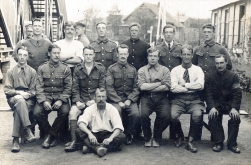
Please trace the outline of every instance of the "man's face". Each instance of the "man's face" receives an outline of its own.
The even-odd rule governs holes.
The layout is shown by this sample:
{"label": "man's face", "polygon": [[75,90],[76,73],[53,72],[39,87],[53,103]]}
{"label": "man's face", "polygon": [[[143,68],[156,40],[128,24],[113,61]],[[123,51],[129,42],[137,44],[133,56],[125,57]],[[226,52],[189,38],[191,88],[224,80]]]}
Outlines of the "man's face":
{"label": "man's face", "polygon": [[175,35],[174,30],[173,28],[172,28],[165,28],[164,33],[164,37],[166,42],[172,42],[173,41],[174,33]]}
{"label": "man's face", "polygon": [[90,63],[94,61],[95,55],[94,51],[89,49],[85,49],[83,53],[84,55],[84,61],[88,63]]}
{"label": "man's face", "polygon": [[130,37],[133,39],[138,39],[139,37],[140,31],[138,27],[139,26],[132,26],[130,29]]}
{"label": "man's face", "polygon": [[42,34],[43,26],[41,21],[37,21],[33,22],[33,33],[36,35],[41,35]]}
{"label": "man's face", "polygon": [[158,51],[154,51],[156,52],[149,53],[147,59],[148,57],[148,62],[149,64],[154,66],[155,65],[158,63],[159,58]]}
{"label": "man's face", "polygon": [[216,67],[219,72],[222,72],[226,70],[226,67],[227,63],[223,57],[219,58],[216,58],[215,61]]}
{"label": "man's face", "polygon": [[21,66],[22,65],[26,64],[29,57],[28,52],[27,50],[19,49],[18,52],[17,56],[18,60],[18,62]]}
{"label": "man's face", "polygon": [[213,29],[209,28],[204,28],[203,31],[203,36],[205,40],[205,41],[209,41],[213,39],[214,39],[214,34]]}
{"label": "man's face", "polygon": [[58,63],[60,59],[60,52],[61,52],[59,48],[54,48],[50,51],[52,52],[49,52],[50,60],[55,63]]}
{"label": "man's face", "polygon": [[128,49],[126,48],[119,48],[118,51],[117,57],[118,55],[118,61],[122,63],[126,63],[127,61],[128,55],[129,57]]}
{"label": "man's face", "polygon": [[76,35],[79,36],[83,34],[84,34],[85,30],[85,27],[81,26],[78,25],[76,28]]}
{"label": "man's face", "polygon": [[70,26],[66,26],[64,31],[65,33],[65,38],[72,39],[74,38],[76,32],[74,26],[72,25]]}
{"label": "man's face", "polygon": [[185,48],[185,49],[182,50],[182,62],[186,64],[192,63],[191,62],[191,60],[193,56],[191,50],[189,50]]}
{"label": "man's face", "polygon": [[97,27],[97,33],[99,37],[105,37],[106,35],[106,25],[101,23],[101,25],[100,23]]}
{"label": "man's face", "polygon": [[26,36],[28,39],[32,37],[33,35],[33,29],[30,27],[26,29]]}

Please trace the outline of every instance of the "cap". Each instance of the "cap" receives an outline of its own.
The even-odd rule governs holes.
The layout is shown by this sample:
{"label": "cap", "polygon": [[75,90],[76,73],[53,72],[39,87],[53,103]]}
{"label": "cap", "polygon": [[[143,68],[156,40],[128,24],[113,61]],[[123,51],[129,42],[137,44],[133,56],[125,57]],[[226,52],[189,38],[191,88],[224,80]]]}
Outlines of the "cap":
{"label": "cap", "polygon": [[79,26],[86,27],[86,26],[83,22],[79,21],[77,23],[76,21],[76,26]]}

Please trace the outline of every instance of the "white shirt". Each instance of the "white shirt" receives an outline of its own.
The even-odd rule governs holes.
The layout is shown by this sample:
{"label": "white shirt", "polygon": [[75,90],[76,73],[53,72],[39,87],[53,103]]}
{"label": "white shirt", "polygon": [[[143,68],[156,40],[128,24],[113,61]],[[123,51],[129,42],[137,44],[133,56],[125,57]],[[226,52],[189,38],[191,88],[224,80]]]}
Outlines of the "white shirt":
{"label": "white shirt", "polygon": [[116,129],[121,129],[119,130],[124,131],[124,128],[118,110],[112,105],[108,103],[106,103],[106,108],[104,111],[103,115],[103,119],[101,119],[99,111],[96,103],[95,103],[88,107],[84,110],[84,114],[79,117],[78,121],[78,125],[83,122],[84,123],[90,128],[92,132],[96,132],[105,131],[112,132]]}
{"label": "white shirt", "polygon": [[[185,80],[183,79],[183,75],[186,69],[181,66],[183,65],[180,65],[172,69],[171,74],[171,91],[175,93],[189,93],[200,90],[204,89],[204,73],[200,67],[198,66],[192,65],[188,70],[189,75],[190,83],[185,83]],[[184,87],[181,85],[185,85]]]}
{"label": "white shirt", "polygon": [[[60,40],[54,43],[57,45],[61,48],[61,52],[60,56],[64,58],[71,57],[73,54],[73,56],[77,56],[81,58],[83,60],[84,60],[83,53],[83,49],[84,47],[82,43],[81,42],[76,40],[72,40],[72,42],[68,42],[65,39],[61,40]],[[74,65],[72,64],[68,64],[69,67],[74,67]]]}
{"label": "white shirt", "polygon": [[[170,43],[170,48],[172,48],[174,42],[173,39]],[[168,43],[165,41],[166,46],[168,47]]]}

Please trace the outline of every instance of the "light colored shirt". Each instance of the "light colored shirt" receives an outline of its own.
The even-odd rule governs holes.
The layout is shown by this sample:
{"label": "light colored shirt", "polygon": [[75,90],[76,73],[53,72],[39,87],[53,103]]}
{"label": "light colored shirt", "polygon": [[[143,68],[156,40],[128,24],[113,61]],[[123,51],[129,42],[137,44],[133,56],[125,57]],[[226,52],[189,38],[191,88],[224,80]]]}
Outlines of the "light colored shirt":
{"label": "light colored shirt", "polygon": [[78,122],[78,126],[80,123],[84,123],[90,128],[91,132],[98,132],[105,131],[112,132],[116,129],[121,129],[119,130],[124,131],[124,128],[118,111],[115,107],[108,103],[106,103],[106,108],[104,111],[103,115],[103,119],[101,119],[99,111],[97,107],[97,104],[95,103],[88,107],[84,110],[84,114],[79,117]]}
{"label": "light colored shirt", "polygon": [[[200,90],[204,89],[204,73],[200,67],[199,66],[191,65],[190,69],[189,67],[188,70],[190,83],[185,83],[185,81],[183,78],[184,73],[186,69],[181,66],[183,65],[180,65],[172,69],[171,74],[171,91],[175,93],[189,93]],[[183,84],[184,86],[184,87],[182,86]]]}
{"label": "light colored shirt", "polygon": [[148,64],[143,67],[139,69],[138,74],[138,84],[139,88],[143,83],[148,83],[161,82],[168,87],[172,86],[171,85],[171,83],[170,72],[168,68],[159,64],[157,64],[154,66],[152,66]]}
{"label": "light colored shirt", "polygon": [[[170,47],[171,49],[174,43],[173,39],[170,43]],[[169,47],[167,42],[165,41],[166,46]]]}
{"label": "light colored shirt", "polygon": [[[69,42],[64,39],[62,40],[60,40],[54,43],[57,45],[61,48],[61,52],[60,57],[67,58],[73,56],[77,56],[81,58],[83,61],[84,59],[83,54],[83,50],[84,46],[83,45],[80,41],[74,40],[71,42]],[[74,64],[68,64],[69,67],[74,67]],[[66,62],[67,64],[67,61]]]}

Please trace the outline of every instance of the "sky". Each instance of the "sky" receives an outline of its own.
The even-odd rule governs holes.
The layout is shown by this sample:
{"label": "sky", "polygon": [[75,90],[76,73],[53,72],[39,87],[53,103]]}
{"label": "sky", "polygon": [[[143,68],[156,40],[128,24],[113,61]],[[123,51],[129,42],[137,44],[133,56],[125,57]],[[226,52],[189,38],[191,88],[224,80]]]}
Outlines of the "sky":
{"label": "sky", "polygon": [[[146,2],[154,4],[158,4],[159,0],[65,0],[67,8],[68,20],[75,21],[76,21],[80,20],[83,16],[83,12],[87,9],[93,7],[97,9],[99,12],[100,17],[104,17],[108,16],[107,10],[108,11],[111,9],[113,5],[118,5],[119,10],[121,10],[121,14],[123,15],[127,15],[129,14],[141,4],[144,2]],[[198,18],[210,18],[211,16],[211,10],[227,4],[238,0],[166,0],[166,11],[170,13],[170,14],[174,16],[178,13],[180,13],[184,14],[189,17]]]}

